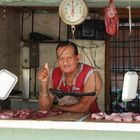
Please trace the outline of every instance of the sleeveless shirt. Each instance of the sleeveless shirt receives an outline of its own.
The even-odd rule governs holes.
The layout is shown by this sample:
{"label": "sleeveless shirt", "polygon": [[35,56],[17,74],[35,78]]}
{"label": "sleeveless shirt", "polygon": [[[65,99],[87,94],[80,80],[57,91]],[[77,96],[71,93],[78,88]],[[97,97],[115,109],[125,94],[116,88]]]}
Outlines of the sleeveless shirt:
{"label": "sleeveless shirt", "polygon": [[[77,75],[75,76],[72,86],[70,87],[65,84],[65,76],[64,74],[59,67],[54,68],[52,72],[52,84],[53,88],[59,90],[63,92],[78,92],[82,94],[83,93],[84,85],[86,82],[86,81],[90,75],[94,72],[92,67],[86,64],[80,63],[79,63]],[[97,98],[96,98],[92,105],[90,109],[90,112],[94,112],[95,113],[100,112],[100,111],[97,104]]]}

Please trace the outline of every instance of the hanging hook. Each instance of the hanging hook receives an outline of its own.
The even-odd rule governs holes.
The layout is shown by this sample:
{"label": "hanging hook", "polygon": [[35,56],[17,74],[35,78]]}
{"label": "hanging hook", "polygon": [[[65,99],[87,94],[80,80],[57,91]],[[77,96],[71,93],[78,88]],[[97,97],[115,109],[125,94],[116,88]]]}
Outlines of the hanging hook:
{"label": "hanging hook", "polygon": [[76,28],[75,26],[71,26],[72,36],[73,40],[74,38],[74,36]]}
{"label": "hanging hook", "polygon": [[131,4],[130,0],[129,1],[129,6],[127,7],[129,11],[129,37],[131,35],[132,29],[132,24],[131,11]]}
{"label": "hanging hook", "polygon": [[129,35],[128,33],[129,39],[129,72],[131,69],[131,62],[132,52],[131,39],[132,26],[131,13],[131,5],[130,0],[129,1],[129,6],[127,7],[129,11]]}

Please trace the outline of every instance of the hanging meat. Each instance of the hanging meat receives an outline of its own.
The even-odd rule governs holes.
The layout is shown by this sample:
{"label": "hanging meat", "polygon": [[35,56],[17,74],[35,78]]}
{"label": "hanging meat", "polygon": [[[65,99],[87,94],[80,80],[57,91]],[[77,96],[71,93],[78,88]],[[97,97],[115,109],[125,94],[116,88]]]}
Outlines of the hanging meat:
{"label": "hanging meat", "polygon": [[106,32],[110,35],[112,36],[116,34],[118,30],[119,26],[119,17],[117,12],[115,8],[114,0],[109,0],[109,4],[105,9],[105,20]]}

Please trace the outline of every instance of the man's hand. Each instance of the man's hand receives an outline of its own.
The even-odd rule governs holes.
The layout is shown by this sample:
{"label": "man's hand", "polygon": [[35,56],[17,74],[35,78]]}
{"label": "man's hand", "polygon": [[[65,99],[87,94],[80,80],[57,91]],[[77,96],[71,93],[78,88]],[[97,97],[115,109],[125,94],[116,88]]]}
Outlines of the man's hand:
{"label": "man's hand", "polygon": [[45,63],[44,67],[40,70],[38,74],[38,78],[40,81],[41,82],[47,82],[48,80],[49,74],[49,70],[48,63]]}

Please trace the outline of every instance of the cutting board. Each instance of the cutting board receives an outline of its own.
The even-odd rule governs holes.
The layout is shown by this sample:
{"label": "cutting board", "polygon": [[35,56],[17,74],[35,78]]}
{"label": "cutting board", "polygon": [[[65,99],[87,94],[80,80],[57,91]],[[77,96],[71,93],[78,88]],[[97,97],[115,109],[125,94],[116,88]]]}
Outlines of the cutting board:
{"label": "cutting board", "polygon": [[84,114],[85,113],[74,113],[68,112],[64,112],[64,113],[54,116],[48,117],[40,120],[45,120],[58,121],[75,121],[81,118]]}

